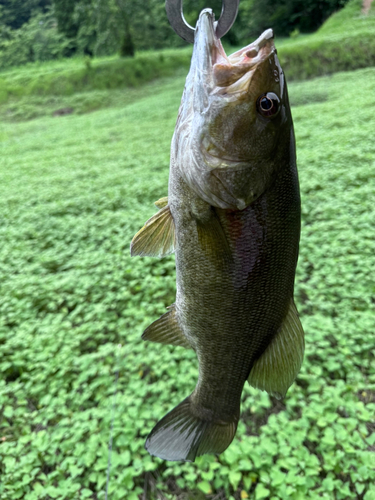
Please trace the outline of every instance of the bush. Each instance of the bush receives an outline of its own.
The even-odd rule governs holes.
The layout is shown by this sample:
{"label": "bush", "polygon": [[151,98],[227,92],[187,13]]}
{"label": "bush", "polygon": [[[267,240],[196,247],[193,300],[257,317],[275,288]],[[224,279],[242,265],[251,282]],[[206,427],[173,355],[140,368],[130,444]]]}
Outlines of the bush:
{"label": "bush", "polygon": [[23,65],[29,62],[44,61],[61,58],[65,54],[69,47],[70,42],[61,34],[57,30],[57,24],[50,10],[46,13],[39,13],[33,17],[18,30],[13,30],[6,26],[2,27],[0,33],[0,68]]}

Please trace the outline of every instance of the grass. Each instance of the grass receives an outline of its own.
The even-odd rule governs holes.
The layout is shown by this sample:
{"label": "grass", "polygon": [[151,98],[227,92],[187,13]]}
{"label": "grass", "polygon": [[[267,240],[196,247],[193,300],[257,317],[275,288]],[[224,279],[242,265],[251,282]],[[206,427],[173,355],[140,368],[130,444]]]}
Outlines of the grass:
{"label": "grass", "polygon": [[31,95],[11,99],[0,105],[0,120],[6,122],[23,121],[45,116],[61,116],[67,114],[82,114],[87,113],[101,109],[116,108],[130,104],[158,93],[175,85],[176,77],[181,82],[185,81],[187,71],[183,68],[177,68],[173,77],[166,77],[145,83],[138,87],[95,90],[82,92],[78,92],[68,96],[60,95],[37,96]]}
{"label": "grass", "polygon": [[75,93],[96,90],[102,90],[126,87],[136,87],[157,78],[173,75],[179,67],[189,67],[192,50],[190,46],[183,49],[168,49],[160,51],[138,52],[134,58],[120,58],[116,56],[92,59],[88,58],[76,58],[53,62],[29,64],[19,68],[6,70],[0,73],[0,102],[5,102],[10,99],[33,96],[70,96]]}
{"label": "grass", "polygon": [[[302,240],[296,283],[296,299],[306,333],[306,356],[301,372],[282,403],[246,385],[242,400],[242,415],[235,440],[223,455],[201,457],[193,464],[169,463],[150,457],[143,447],[146,436],[157,420],[191,392],[198,374],[194,353],[177,348],[141,342],[141,331],[175,300],[174,259],[129,258],[129,244],[133,235],[156,210],[152,202],[167,194],[169,149],[183,86],[183,77],[152,84],[144,94],[128,88],[111,107],[88,114],[40,118],[30,121],[0,123],[1,288],[0,321],[0,497],[8,500],[103,499],[105,491],[111,418],[113,414],[113,447],[109,487],[110,500],[149,498],[188,499],[343,499],[375,500],[375,376],[373,332],[375,328],[374,245],[375,146],[373,140],[375,67],[289,85],[296,131],[303,210]],[[366,104],[358,100],[358,87],[366,97]]]}
{"label": "grass", "polygon": [[302,80],[341,71],[348,71],[375,65],[375,8],[373,4],[367,16],[362,13],[362,0],[351,0],[344,8],[331,16],[315,34],[282,40],[279,53],[282,66],[288,76],[289,80]]}

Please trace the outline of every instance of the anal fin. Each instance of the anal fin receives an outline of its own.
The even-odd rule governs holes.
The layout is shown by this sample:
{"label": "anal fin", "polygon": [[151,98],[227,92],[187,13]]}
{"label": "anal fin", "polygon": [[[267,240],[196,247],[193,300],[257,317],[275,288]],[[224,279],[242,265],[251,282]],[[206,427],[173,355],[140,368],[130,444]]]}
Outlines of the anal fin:
{"label": "anal fin", "polygon": [[248,379],[249,384],[254,387],[266,391],[271,395],[279,399],[283,398],[299,372],[303,360],[304,350],[304,332],[293,299],[291,299],[289,310],[287,315],[278,331],[264,352],[256,361],[253,366]]}
{"label": "anal fin", "polygon": [[173,219],[168,205],[164,203],[168,200],[163,198],[155,203],[163,206],[163,208],[146,222],[142,229],[136,233],[131,242],[131,256],[151,256],[160,258],[171,254],[174,252],[175,242],[175,228]]}
{"label": "anal fin", "polygon": [[188,348],[192,348],[178,323],[176,313],[175,305],[170,306],[170,310],[155,321],[146,329],[142,335],[142,339],[164,344],[168,344]]}

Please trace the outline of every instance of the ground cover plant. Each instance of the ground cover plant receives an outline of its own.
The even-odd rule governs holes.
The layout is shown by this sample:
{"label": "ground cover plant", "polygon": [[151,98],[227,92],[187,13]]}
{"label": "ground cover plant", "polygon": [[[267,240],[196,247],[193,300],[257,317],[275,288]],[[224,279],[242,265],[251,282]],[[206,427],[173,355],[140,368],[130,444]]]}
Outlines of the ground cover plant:
{"label": "ground cover plant", "polygon": [[[302,239],[296,286],[296,300],[306,332],[306,356],[301,372],[282,403],[246,385],[242,400],[242,415],[235,440],[223,455],[201,457],[193,464],[170,463],[150,457],[143,447],[146,436],[157,420],[194,389],[198,366],[193,351],[142,342],[141,331],[175,300],[174,259],[129,258],[129,242],[136,231],[156,210],[152,202],[167,194],[169,149],[184,81],[182,77],[154,86],[154,93],[139,93],[117,107],[78,116],[43,117],[27,122],[1,122],[0,129],[1,282],[0,331],[0,497],[8,500],[105,499],[110,429],[114,422],[108,499],[273,499],[375,499],[375,386],[374,341],[375,320],[374,257],[375,244],[373,234],[375,182],[374,105],[375,68],[367,69],[289,85],[297,139],[303,210]],[[359,87],[366,100],[357,99]]]}

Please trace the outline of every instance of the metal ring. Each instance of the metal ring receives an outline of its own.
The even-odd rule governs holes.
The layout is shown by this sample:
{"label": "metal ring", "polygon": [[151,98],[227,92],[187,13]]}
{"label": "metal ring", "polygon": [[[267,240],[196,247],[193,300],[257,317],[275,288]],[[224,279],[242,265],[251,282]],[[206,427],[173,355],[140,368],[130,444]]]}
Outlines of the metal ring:
{"label": "metal ring", "polygon": [[[168,19],[172,27],[177,34],[186,41],[190,43],[194,43],[194,37],[195,29],[186,22],[183,13],[183,0],[166,0],[166,10]],[[217,38],[221,38],[229,31],[235,20],[238,12],[239,0],[223,0],[222,5],[222,9],[220,17],[216,25],[216,34]]]}

